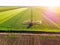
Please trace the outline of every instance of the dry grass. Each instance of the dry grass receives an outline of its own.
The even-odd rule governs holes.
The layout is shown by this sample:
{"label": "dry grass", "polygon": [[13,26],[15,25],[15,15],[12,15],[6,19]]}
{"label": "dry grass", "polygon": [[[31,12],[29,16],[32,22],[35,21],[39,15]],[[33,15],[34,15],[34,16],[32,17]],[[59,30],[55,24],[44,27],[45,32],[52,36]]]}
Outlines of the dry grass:
{"label": "dry grass", "polygon": [[0,32],[0,45],[60,45],[60,34],[32,34],[24,33],[26,34],[22,33],[23,34],[19,33],[4,33],[6,34],[2,33],[2,35]]}

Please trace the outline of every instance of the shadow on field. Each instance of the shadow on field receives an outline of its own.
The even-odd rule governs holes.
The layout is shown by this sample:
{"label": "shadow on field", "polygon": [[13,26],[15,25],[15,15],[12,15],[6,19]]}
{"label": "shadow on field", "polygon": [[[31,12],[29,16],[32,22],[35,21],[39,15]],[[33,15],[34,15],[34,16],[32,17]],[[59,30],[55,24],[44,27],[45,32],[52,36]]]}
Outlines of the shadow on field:
{"label": "shadow on field", "polygon": [[60,34],[37,34],[25,33],[0,33],[0,45],[60,45]]}

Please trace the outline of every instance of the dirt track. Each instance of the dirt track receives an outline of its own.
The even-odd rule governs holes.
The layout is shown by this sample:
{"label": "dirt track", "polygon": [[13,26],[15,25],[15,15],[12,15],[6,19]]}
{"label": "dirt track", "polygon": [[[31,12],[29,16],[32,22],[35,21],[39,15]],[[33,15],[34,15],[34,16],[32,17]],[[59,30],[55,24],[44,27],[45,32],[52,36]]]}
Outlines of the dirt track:
{"label": "dirt track", "polygon": [[60,45],[60,34],[34,34],[22,33],[0,33],[0,45]]}

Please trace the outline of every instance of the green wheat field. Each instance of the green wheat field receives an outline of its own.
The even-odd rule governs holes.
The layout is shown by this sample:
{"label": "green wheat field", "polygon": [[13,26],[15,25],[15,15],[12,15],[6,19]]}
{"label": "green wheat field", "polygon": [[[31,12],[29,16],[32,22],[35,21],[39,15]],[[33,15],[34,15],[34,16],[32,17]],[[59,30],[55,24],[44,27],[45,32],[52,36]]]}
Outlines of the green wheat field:
{"label": "green wheat field", "polygon": [[[11,6],[1,6],[0,9],[0,30],[7,31],[13,30],[14,31],[38,31],[51,32],[60,32],[60,22],[58,22],[60,19],[59,16],[60,18],[60,15],[56,16],[59,18],[58,20],[57,18],[58,21],[54,22],[54,20],[48,17],[47,19],[47,15],[45,11],[46,9],[42,7],[31,7],[33,8],[29,7],[25,7]],[[31,22],[34,22],[33,26],[29,28],[26,27],[28,27],[30,22],[32,21],[30,20],[34,20]],[[47,13],[48,13],[48,12],[47,11]],[[54,18],[54,17],[53,16],[53,18]]]}

